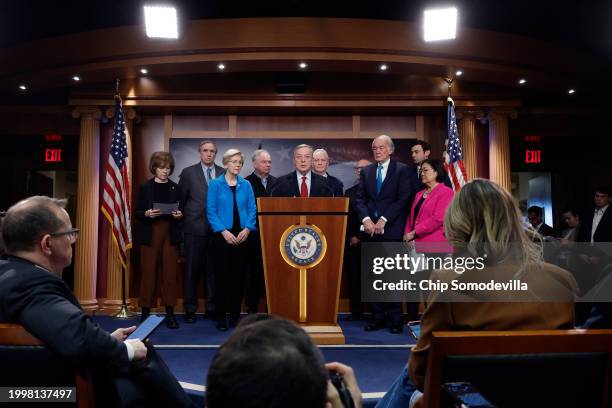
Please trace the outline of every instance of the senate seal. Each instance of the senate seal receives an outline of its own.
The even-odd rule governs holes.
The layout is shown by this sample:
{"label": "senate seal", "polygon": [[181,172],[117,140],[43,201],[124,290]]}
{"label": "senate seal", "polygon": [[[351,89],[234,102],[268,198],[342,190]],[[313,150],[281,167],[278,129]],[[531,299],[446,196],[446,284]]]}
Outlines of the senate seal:
{"label": "senate seal", "polygon": [[283,259],[290,265],[295,268],[301,269],[312,268],[322,261],[326,252],[327,246],[325,237],[320,229],[313,225],[293,225],[283,232],[280,242],[280,249]]}

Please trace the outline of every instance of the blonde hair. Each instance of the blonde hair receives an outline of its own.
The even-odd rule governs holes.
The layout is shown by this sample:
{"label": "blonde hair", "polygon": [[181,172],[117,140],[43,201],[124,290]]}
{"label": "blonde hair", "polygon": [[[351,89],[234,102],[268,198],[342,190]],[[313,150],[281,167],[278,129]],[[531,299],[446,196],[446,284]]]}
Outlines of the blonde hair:
{"label": "blonde hair", "polygon": [[447,211],[444,222],[446,236],[450,243],[461,253],[467,252],[473,256],[480,256],[487,255],[487,263],[498,263],[506,261],[511,261],[520,263],[519,275],[528,263],[543,263],[542,252],[542,244],[538,245],[529,238],[522,225],[520,212],[514,199],[510,194],[495,183],[484,179],[475,179],[462,187],[455,195]]}
{"label": "blonde hair", "polygon": [[227,150],[223,155],[222,159],[222,163],[223,165],[227,165],[231,157],[238,155],[240,156],[243,163],[244,163],[245,159],[245,158],[241,151],[237,149],[231,149]]}

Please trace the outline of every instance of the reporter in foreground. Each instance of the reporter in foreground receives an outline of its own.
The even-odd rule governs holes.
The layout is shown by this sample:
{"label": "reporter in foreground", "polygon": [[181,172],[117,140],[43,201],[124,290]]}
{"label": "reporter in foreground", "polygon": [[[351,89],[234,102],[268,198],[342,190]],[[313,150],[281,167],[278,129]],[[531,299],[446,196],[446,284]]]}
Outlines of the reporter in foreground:
{"label": "reporter in foreground", "polygon": [[208,187],[207,206],[207,216],[214,233],[212,237],[212,246],[215,257],[214,265],[215,269],[216,301],[217,329],[221,331],[227,330],[226,311],[230,314],[229,325],[235,327],[239,319],[249,248],[247,244],[250,232],[256,230],[256,208],[254,192],[250,183],[239,175],[244,163],[244,156],[238,149],[229,149],[224,153],[222,161],[226,171],[224,175],[211,181]]}
{"label": "reporter in foreground", "polygon": [[111,334],[102,329],[85,313],[69,288],[59,277],[64,269],[72,263],[72,247],[78,236],[79,230],[72,227],[69,216],[65,210],[66,201],[43,196],[34,196],[17,203],[7,211],[2,232],[8,256],[7,260],[0,260],[0,322],[20,324],[29,332],[42,341],[49,350],[65,360],[66,364],[74,367],[91,369],[94,377],[94,392],[97,406],[144,407],[157,406],[190,407],[192,403],[170,371],[152,347],[139,340],[126,340],[127,336],[135,330],[135,326],[118,329]]}
{"label": "reporter in foreground", "polygon": [[325,364],[321,353],[309,336],[301,327],[288,320],[271,316],[250,315],[238,324],[237,328],[221,347],[215,356],[208,371],[206,400],[208,408],[343,408],[338,391],[328,378],[331,371],[341,374],[345,385],[349,392],[356,408],[362,407],[362,397],[352,368],[336,362]]}
{"label": "reporter in foreground", "polygon": [[542,247],[529,239],[521,225],[519,211],[512,196],[496,184],[485,179],[476,179],[463,186],[456,194],[447,212],[444,223],[447,238],[454,249],[454,257],[484,257],[484,268],[467,270],[460,274],[453,269],[433,270],[430,280],[449,283],[453,280],[460,282],[505,282],[518,279],[529,287],[527,291],[481,291],[444,293],[432,291],[428,298],[428,305],[422,318],[420,338],[412,351],[407,367],[376,407],[406,407],[421,406],[427,365],[427,359],[432,333],[438,331],[466,331],[571,329],[574,325],[574,299],[577,289],[576,283],[570,272],[542,261]]}
{"label": "reporter in foreground", "polygon": [[177,297],[177,263],[178,253],[177,248],[181,239],[179,223],[183,216],[181,211],[177,209],[168,214],[163,214],[154,204],[178,204],[180,195],[178,185],[169,179],[174,169],[175,164],[173,156],[168,152],[154,152],[150,159],[149,170],[154,177],[140,186],[136,201],[135,216],[141,223],[140,230],[141,266],[140,305],[142,309],[141,322],[149,316],[151,308],[157,307],[157,272],[161,270],[161,298],[165,306],[166,316],[165,323],[168,328],[175,329],[179,327],[174,314],[174,308]]}

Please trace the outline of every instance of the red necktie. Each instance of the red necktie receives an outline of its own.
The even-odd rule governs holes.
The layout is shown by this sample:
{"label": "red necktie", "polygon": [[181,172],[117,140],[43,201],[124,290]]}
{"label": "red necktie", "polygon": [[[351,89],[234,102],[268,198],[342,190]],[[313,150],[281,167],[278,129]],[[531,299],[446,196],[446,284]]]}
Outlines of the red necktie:
{"label": "red necktie", "polygon": [[302,176],[302,180],[301,184],[300,193],[301,197],[306,198],[308,198],[308,190],[306,182],[306,176]]}

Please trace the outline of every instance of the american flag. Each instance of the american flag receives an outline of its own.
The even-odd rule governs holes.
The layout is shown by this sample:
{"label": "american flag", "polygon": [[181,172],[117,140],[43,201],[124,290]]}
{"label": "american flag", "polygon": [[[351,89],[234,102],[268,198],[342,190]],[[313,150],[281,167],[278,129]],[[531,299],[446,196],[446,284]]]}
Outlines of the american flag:
{"label": "american flag", "polygon": [[126,140],[126,133],[125,120],[120,99],[117,95],[115,106],[115,123],[108,161],[106,165],[106,174],[103,189],[102,211],[111,224],[113,240],[118,247],[120,256],[120,261],[125,269],[127,264],[127,250],[132,247],[132,242],[130,216],[130,204],[129,194],[130,188],[128,174],[128,150]]}
{"label": "american flag", "polygon": [[468,176],[464,165],[457,126],[453,100],[448,97],[448,110],[447,119],[448,129],[447,138],[445,142],[446,147],[445,158],[445,168],[449,175],[452,185],[454,191],[458,191],[468,180]]}

